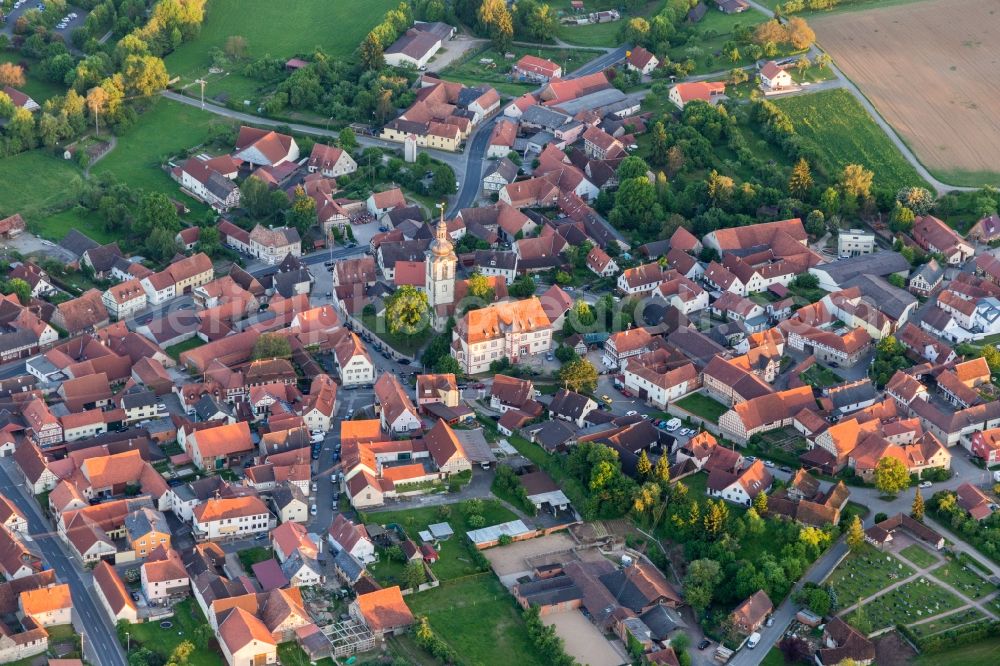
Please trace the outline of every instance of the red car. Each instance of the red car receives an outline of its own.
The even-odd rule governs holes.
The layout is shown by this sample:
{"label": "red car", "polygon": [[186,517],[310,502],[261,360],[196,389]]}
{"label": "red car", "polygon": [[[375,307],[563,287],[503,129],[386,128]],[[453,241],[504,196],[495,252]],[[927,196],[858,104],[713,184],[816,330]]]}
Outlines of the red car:
{"label": "red car", "polygon": [[622,395],[626,397],[626,398],[630,398],[634,396],[633,395],[628,389],[621,389],[620,391]]}

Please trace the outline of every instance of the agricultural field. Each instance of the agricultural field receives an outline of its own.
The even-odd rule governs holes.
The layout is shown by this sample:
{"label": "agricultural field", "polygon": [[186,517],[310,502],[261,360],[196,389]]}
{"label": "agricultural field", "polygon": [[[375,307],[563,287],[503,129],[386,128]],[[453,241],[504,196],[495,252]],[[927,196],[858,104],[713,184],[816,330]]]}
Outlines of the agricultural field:
{"label": "agricultural field", "polygon": [[996,85],[995,33],[997,7],[994,0],[966,0],[959,11],[951,0],[930,1],[814,18],[812,22],[818,41],[848,77],[856,83],[885,119],[895,128],[929,170],[950,184],[975,186],[1000,183],[995,157],[1000,148],[1000,134],[995,130],[1000,123],[1000,90]]}
{"label": "agricultural field", "polygon": [[807,95],[802,95],[775,100],[775,104],[789,116],[797,132],[819,154],[825,156],[834,177],[847,164],[860,164],[875,173],[873,185],[894,190],[906,186],[926,184],[886,135],[876,124],[857,100],[847,90],[835,89]]}
{"label": "agricultural field", "polygon": [[[467,85],[489,84],[503,94],[518,96],[537,88],[539,84],[531,81],[521,81],[511,78],[511,68],[523,55],[532,55],[550,60],[560,65],[565,73],[575,70],[599,54],[592,51],[576,49],[515,46],[509,51],[515,55],[513,59],[506,59],[499,53],[491,48],[469,52],[463,59],[450,65],[439,73],[443,78],[463,83]],[[480,62],[485,59],[492,62]]]}
{"label": "agricultural field", "polygon": [[491,572],[443,583],[437,588],[411,595],[405,599],[415,616],[426,615],[433,631],[457,652],[463,663],[474,665],[496,664],[497,655],[503,655],[505,662],[522,666],[542,666],[545,662],[538,654],[528,635],[520,610],[513,598]]}
{"label": "agricultural field", "polygon": [[255,93],[258,83],[235,72],[208,76],[212,49],[223,49],[229,36],[242,36],[247,41],[248,61],[268,55],[283,58],[310,53],[318,46],[334,57],[351,54],[370,29],[379,22],[386,11],[398,4],[397,0],[368,0],[361,9],[356,3],[319,0],[297,0],[292,3],[277,3],[264,0],[212,0],[206,7],[206,16],[198,38],[181,46],[165,60],[171,76],[181,76],[181,86],[201,77],[207,77],[206,96],[213,96],[221,92],[237,97],[248,97]]}
{"label": "agricultural field", "polygon": [[[962,606],[963,602],[955,595],[925,578],[919,577],[864,603],[863,608],[865,617],[874,631],[899,624],[909,625],[921,619],[938,615]],[[854,625],[858,621],[857,612],[853,611],[844,616],[844,620]]]}

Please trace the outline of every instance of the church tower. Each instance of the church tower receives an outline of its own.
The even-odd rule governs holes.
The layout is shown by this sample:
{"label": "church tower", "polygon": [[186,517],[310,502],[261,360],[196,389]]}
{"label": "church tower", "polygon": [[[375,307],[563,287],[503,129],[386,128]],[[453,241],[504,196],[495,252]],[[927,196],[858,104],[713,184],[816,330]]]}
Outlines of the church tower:
{"label": "church tower", "polygon": [[437,330],[443,330],[444,326],[447,321],[447,314],[439,311],[442,306],[452,305],[454,298],[457,258],[444,221],[444,206],[439,206],[441,210],[441,217],[436,227],[435,238],[431,243],[428,251],[426,260],[425,287],[434,325]]}

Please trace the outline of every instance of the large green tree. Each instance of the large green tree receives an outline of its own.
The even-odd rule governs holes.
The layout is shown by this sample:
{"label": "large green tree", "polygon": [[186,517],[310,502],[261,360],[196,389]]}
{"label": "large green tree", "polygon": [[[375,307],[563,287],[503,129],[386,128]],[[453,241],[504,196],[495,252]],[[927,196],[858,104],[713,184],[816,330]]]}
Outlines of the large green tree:
{"label": "large green tree", "polygon": [[280,358],[290,358],[292,354],[291,346],[287,337],[276,333],[265,333],[258,338],[254,345],[252,356],[254,360]]}
{"label": "large green tree", "polygon": [[411,286],[402,286],[386,300],[386,310],[385,317],[391,332],[412,335],[418,332],[427,323],[429,306],[426,292]]}
{"label": "large green tree", "polygon": [[898,459],[887,456],[880,459],[876,465],[874,473],[874,481],[876,486],[883,494],[895,496],[909,485],[910,480],[909,473],[905,465]]}
{"label": "large green tree", "polygon": [[596,390],[598,378],[598,372],[591,362],[584,358],[578,358],[567,363],[560,368],[559,373],[559,379],[568,389],[582,393],[592,393]]}

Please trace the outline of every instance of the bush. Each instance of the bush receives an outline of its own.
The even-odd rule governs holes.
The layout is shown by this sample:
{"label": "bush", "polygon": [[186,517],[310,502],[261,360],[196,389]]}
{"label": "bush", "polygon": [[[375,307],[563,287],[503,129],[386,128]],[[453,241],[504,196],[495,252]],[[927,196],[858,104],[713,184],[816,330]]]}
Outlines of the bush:
{"label": "bush", "polygon": [[485,519],[482,515],[476,514],[472,514],[467,517],[467,523],[469,527],[476,529],[480,528],[485,527],[486,523]]}
{"label": "bush", "polygon": [[875,524],[882,522],[888,518],[888,515],[884,513],[880,512],[875,515],[874,520]]}

